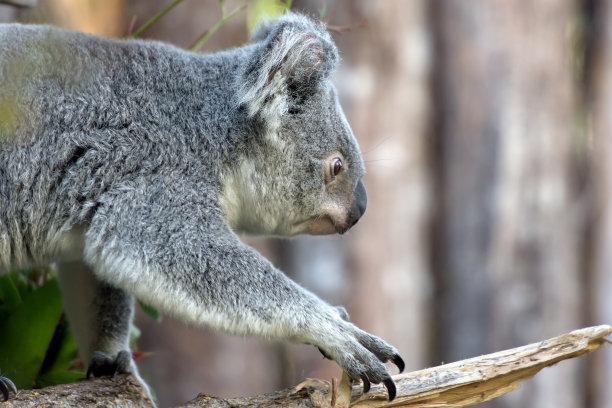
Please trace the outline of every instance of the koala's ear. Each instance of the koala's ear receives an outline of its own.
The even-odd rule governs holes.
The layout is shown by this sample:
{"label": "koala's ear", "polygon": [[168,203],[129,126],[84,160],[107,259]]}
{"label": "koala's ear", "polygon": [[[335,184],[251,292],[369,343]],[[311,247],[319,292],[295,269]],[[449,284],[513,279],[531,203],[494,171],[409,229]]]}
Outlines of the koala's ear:
{"label": "koala's ear", "polygon": [[320,85],[334,70],[339,58],[337,50],[324,25],[313,21],[304,16],[292,14],[288,14],[275,21],[260,26],[253,34],[253,51],[243,66],[239,75],[240,103],[246,107],[250,116],[259,116],[270,125],[278,124],[282,115],[286,113],[290,103],[304,99]]}

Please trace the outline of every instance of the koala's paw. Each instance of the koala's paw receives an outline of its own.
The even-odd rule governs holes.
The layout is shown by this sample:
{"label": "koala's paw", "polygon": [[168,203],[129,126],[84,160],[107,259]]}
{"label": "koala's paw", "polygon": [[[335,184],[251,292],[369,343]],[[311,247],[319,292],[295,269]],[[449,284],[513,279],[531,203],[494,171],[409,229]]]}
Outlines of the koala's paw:
{"label": "koala's paw", "polygon": [[357,381],[362,380],[364,394],[369,391],[371,383],[383,383],[388,391],[389,401],[393,400],[396,395],[396,387],[387,368],[383,363],[391,361],[403,372],[405,365],[397,350],[379,338],[361,330],[354,325],[350,325],[345,341],[339,347],[318,346],[323,355],[336,361],[352,380]]}
{"label": "koala's paw", "polygon": [[[348,313],[348,312],[344,306],[338,305],[340,306],[334,306],[334,308],[342,320],[347,321],[345,322],[350,322],[350,317]],[[326,353],[321,347],[317,347],[319,351],[323,356],[324,358],[332,360],[334,359]]]}
{"label": "koala's paw", "polygon": [[8,401],[9,395],[11,391],[16,394],[17,393],[17,389],[15,385],[9,378],[2,376],[0,376],[0,391],[4,397],[4,401]]}
{"label": "koala's paw", "polygon": [[98,351],[94,352],[86,374],[86,378],[90,378],[91,374],[95,377],[108,376],[113,376],[117,374],[122,374],[131,373],[131,353],[125,350],[118,353],[114,358],[105,353]]}

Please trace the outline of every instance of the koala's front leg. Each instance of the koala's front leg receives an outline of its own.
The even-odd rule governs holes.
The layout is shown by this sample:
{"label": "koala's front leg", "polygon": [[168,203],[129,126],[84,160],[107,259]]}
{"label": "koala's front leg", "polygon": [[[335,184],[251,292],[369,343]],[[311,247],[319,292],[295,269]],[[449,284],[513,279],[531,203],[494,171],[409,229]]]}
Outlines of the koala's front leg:
{"label": "koala's front leg", "polygon": [[377,337],[363,331],[344,319],[347,314],[323,301],[288,278],[255,250],[242,243],[227,225],[215,203],[213,191],[211,199],[207,198],[207,185],[188,182],[181,178],[158,180],[138,180],[108,195],[100,204],[87,233],[85,254],[88,263],[94,266],[97,276],[133,294],[150,305],[193,324],[206,325],[231,333],[289,340],[314,345],[340,365],[353,380],[363,380],[365,392],[371,383],[385,383],[391,400],[395,395],[395,386],[383,362],[392,361],[402,370],[403,363],[396,349]]}

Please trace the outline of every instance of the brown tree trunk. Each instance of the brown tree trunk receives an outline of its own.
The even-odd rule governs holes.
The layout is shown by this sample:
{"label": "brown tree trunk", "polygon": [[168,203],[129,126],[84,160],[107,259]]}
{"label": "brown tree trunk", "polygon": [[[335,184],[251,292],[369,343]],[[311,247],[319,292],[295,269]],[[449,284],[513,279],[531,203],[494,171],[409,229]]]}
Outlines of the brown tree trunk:
{"label": "brown tree trunk", "polygon": [[[575,12],[573,2],[509,2],[501,1],[441,1],[434,3],[432,14],[437,43],[436,82],[438,176],[439,214],[434,258],[439,300],[436,312],[438,347],[438,359],[450,360],[523,343],[530,336],[547,337],[579,325],[581,284],[577,238],[577,220],[571,183],[575,93],[570,63],[570,45],[567,32]],[[506,398],[506,406],[569,407],[582,406],[577,384],[578,366],[569,364],[556,371],[544,373],[534,381],[536,385]]]}
{"label": "brown tree trunk", "polygon": [[[597,195],[593,217],[594,235],[592,252],[593,256],[593,267],[589,289],[592,294],[590,305],[590,321],[605,321],[612,322],[612,24],[612,2],[608,0],[594,0],[592,4],[593,30],[589,38],[593,41],[592,56],[587,65],[587,76],[589,80],[589,100],[592,115],[593,147],[592,167]],[[612,399],[612,349],[603,351],[597,358],[591,359],[592,367],[589,377],[589,407],[598,408],[605,408],[610,406]]]}

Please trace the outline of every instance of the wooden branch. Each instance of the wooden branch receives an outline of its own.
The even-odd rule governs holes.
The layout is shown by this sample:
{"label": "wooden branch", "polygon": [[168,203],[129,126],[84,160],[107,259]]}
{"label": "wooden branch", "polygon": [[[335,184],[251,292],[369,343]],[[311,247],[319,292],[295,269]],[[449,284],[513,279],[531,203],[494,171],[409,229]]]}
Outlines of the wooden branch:
{"label": "wooden branch", "polygon": [[[345,375],[340,383],[320,380],[308,380],[298,386],[270,394],[253,397],[222,399],[201,394],[193,400],[181,406],[190,408],[203,407],[209,408],[222,407],[307,407],[336,408],[357,407],[463,407],[483,402],[497,397],[519,387],[521,381],[533,377],[537,372],[562,360],[587,354],[610,342],[606,337],[612,332],[612,326],[603,325],[578,330],[544,341],[521,347],[396,376],[397,396],[393,403],[388,403],[385,389],[381,386],[373,386],[369,394],[363,395],[361,384],[351,387]],[[140,386],[131,376],[119,376],[115,379],[107,378],[79,382],[36,390],[22,390],[7,403],[0,403],[0,408],[41,406],[48,402],[65,407],[98,406],[119,407],[147,407],[151,406]]]}
{"label": "wooden branch", "polygon": [[113,378],[109,377],[78,381],[72,383],[31,390],[19,390],[16,395],[11,394],[11,398],[6,402],[0,402],[0,408],[11,407],[26,407],[30,408],[39,407],[55,407],[59,406],[63,408],[90,407],[120,407],[125,408],[140,407],[152,408],[153,406],[139,382],[132,375],[119,375]]}
{"label": "wooden branch", "polygon": [[[612,326],[603,325],[578,330],[541,342],[423,370],[395,376],[398,387],[398,395],[392,406],[411,407],[433,406],[438,407],[464,407],[487,401],[518,388],[521,381],[532,377],[543,368],[553,365],[562,360],[577,357],[591,352],[611,341],[605,337],[612,332]],[[380,407],[387,406],[384,402],[385,395],[383,387],[377,387],[378,394],[369,394],[360,397],[350,406],[361,407]]]}
{"label": "wooden branch", "polygon": [[[483,402],[495,398],[519,387],[520,381],[530,378],[543,368],[554,364],[562,360],[590,353],[610,341],[605,337],[612,332],[612,327],[605,325],[578,330],[544,341],[513,349],[401,375],[393,376],[397,386],[397,397],[392,403],[388,403],[386,391],[383,386],[373,386],[368,394],[363,395],[361,385],[352,387],[352,395],[350,407],[463,407]],[[266,407],[323,407],[343,408],[349,405],[340,403],[332,406],[332,400],[339,401],[347,398],[342,396],[343,392],[333,392],[336,388],[321,380],[311,380],[284,392],[253,398],[232,399],[224,400],[201,395],[183,407],[245,407],[249,406]],[[339,387],[341,390],[348,380],[345,376]]]}

